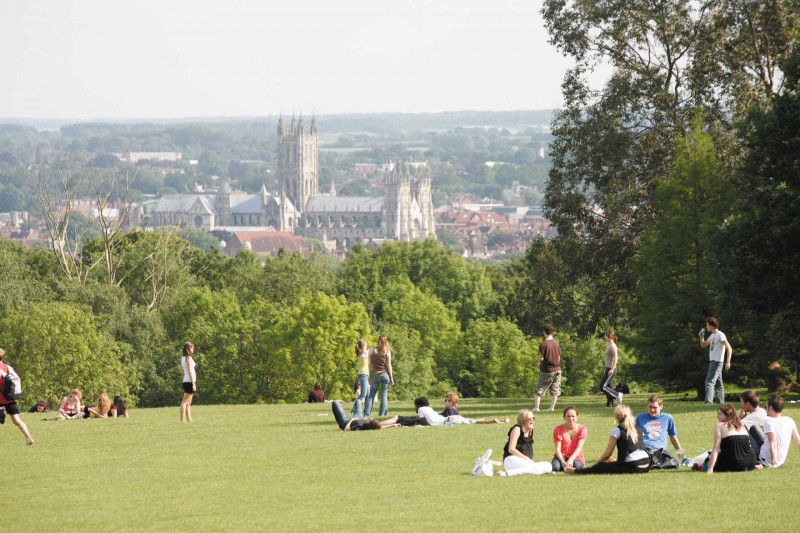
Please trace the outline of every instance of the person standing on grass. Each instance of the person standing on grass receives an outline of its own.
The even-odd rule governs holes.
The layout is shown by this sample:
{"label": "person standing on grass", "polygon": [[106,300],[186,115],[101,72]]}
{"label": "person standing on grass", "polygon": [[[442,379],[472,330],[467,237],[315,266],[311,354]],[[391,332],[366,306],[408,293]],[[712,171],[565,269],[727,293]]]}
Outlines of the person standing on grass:
{"label": "person standing on grass", "polygon": [[20,417],[20,409],[17,401],[7,399],[3,393],[5,392],[3,380],[6,374],[10,373],[18,378],[20,377],[13,368],[5,362],[5,351],[0,347],[0,425],[5,422],[6,415],[10,416],[13,422],[21,431],[25,437],[28,445],[34,444],[34,440],[31,436],[27,427]]}
{"label": "person standing on grass", "polygon": [[706,322],[706,328],[710,334],[706,341],[702,330],[699,334],[700,345],[703,347],[710,347],[709,352],[709,366],[705,382],[705,404],[712,404],[715,392],[720,405],[725,402],[724,393],[724,386],[722,377],[723,367],[723,354],[726,354],[724,365],[724,371],[730,370],[731,359],[732,355],[732,348],[725,334],[719,330],[719,322],[717,318],[713,317],[709,317]]}
{"label": "person standing on grass", "polygon": [[[361,403],[361,408],[363,409],[369,390],[370,373],[369,354],[367,348],[367,341],[360,338],[355,347],[356,361],[358,366],[357,379],[359,386],[356,401]],[[357,406],[354,404],[351,412],[355,414]]]}
{"label": "person standing on grass", "polygon": [[381,390],[381,401],[379,411],[379,416],[386,416],[388,413],[388,394],[389,386],[394,384],[391,357],[391,352],[386,335],[380,335],[378,342],[378,346],[369,351],[370,369],[370,388],[364,409],[366,417],[371,414],[376,395],[379,387]]}
{"label": "person standing on grass", "polygon": [[676,426],[672,415],[668,413],[662,413],[663,405],[663,399],[657,394],[652,394],[648,400],[648,413],[642,413],[637,415],[635,421],[636,425],[642,430],[644,438],[644,445],[647,451],[660,462],[662,453],[667,449],[667,440],[669,439],[678,453],[682,456],[684,452],[680,444],[677,434]]}
{"label": "person standing on grass", "polygon": [[756,391],[751,389],[744,392],[740,398],[741,408],[740,415],[741,421],[750,436],[752,446],[758,455],[760,446],[766,439],[764,428],[767,416],[767,412],[763,408],[759,407],[760,402],[760,398]]}
{"label": "person standing on grass", "polygon": [[624,394],[614,388],[613,378],[617,375],[618,359],[617,337],[613,330],[609,330],[604,333],[603,338],[608,345],[605,355],[605,366],[599,388],[605,395],[607,400],[606,404],[606,408],[613,408],[615,398],[620,405],[623,399]]}
{"label": "person standing on grass", "polygon": [[551,402],[549,411],[554,411],[557,400],[561,393],[561,369],[560,365],[561,351],[560,344],[553,338],[554,328],[550,323],[543,325],[542,331],[545,338],[539,347],[537,367],[539,371],[535,394],[535,403],[533,411],[538,413],[541,399],[549,389],[551,397]]}
{"label": "person standing on grass", "polygon": [[183,373],[183,380],[182,385],[184,393],[183,400],[180,407],[181,422],[193,422],[191,414],[191,405],[194,393],[196,392],[196,375],[195,371],[196,363],[193,357],[195,346],[193,342],[186,342],[183,347],[183,352],[181,360],[181,364]]}
{"label": "person standing on grass", "polygon": [[578,424],[578,412],[576,407],[570,406],[564,410],[563,416],[566,423],[555,427],[553,436],[555,445],[555,453],[552,463],[553,471],[558,472],[569,466],[579,469],[583,468],[585,464],[585,458],[583,452],[583,448],[588,437],[588,431],[586,427]]}
{"label": "person standing on grass", "polygon": [[[650,457],[645,449],[641,428],[636,425],[630,409],[627,405],[618,405],[614,411],[614,419],[617,425],[610,433],[607,447],[604,452],[592,466],[582,469],[577,469],[573,466],[568,466],[564,468],[566,474],[626,474],[645,473],[649,471]],[[617,459],[613,462],[606,462],[612,455],[615,447],[617,451]]]}
{"label": "person standing on grass", "polygon": [[715,426],[713,436],[713,444],[707,465],[707,474],[713,474],[715,470],[719,472],[730,471],[749,471],[761,466],[756,464],[756,456],[750,441],[750,437],[734,407],[730,404],[723,404],[717,412],[718,422]]}
{"label": "person standing on grass", "polygon": [[548,462],[533,462],[533,431],[535,416],[531,410],[523,409],[518,412],[517,419],[517,424],[510,429],[508,435],[508,440],[504,448],[503,464],[506,471],[499,471],[498,475],[503,476],[526,475],[539,475],[553,472],[552,464]]}
{"label": "person standing on grass", "polygon": [[767,439],[760,443],[759,460],[763,466],[774,468],[782,466],[786,460],[792,439],[800,448],[800,438],[795,421],[790,417],[782,415],[784,401],[780,395],[774,394],[767,400],[767,417],[765,421],[765,432]]}

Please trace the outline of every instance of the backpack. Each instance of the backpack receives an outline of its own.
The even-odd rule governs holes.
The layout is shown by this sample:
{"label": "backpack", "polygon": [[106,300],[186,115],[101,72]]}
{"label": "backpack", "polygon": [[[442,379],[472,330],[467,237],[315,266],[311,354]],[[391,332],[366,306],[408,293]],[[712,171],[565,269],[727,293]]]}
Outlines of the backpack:
{"label": "backpack", "polygon": [[676,469],[680,465],[680,461],[666,450],[660,450],[662,452],[650,454],[651,463],[650,466],[651,469],[659,469],[663,470],[668,469]]}
{"label": "backpack", "polygon": [[15,401],[21,399],[21,382],[19,377],[16,373],[13,368],[8,365],[5,365],[9,371],[5,372],[0,368],[0,387],[2,387],[2,396],[9,401]]}

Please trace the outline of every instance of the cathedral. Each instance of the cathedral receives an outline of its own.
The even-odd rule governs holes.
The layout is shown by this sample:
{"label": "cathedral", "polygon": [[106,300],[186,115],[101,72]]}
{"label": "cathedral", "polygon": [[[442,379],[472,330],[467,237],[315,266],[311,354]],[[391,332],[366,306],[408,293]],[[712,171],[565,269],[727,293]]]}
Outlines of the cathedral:
{"label": "cathedral", "polygon": [[277,173],[280,190],[278,195],[270,195],[264,186],[257,195],[232,193],[225,185],[214,194],[176,195],[162,197],[153,211],[153,225],[192,226],[209,230],[224,229],[270,228],[324,241],[335,241],[337,249],[349,249],[354,242],[376,240],[421,240],[435,236],[435,225],[431,195],[431,181],[429,169],[424,163],[389,164],[383,178],[384,197],[338,197],[332,187],[331,193],[321,194],[318,189],[318,138],[316,117],[307,128],[302,118],[293,118],[288,126],[281,117],[277,125],[278,148],[278,164]]}

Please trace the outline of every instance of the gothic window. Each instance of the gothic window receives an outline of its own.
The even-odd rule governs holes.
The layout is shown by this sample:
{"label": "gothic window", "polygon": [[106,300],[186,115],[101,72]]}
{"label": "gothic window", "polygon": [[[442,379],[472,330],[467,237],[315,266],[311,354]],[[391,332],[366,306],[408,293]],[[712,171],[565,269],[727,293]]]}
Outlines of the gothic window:
{"label": "gothic window", "polygon": [[203,223],[203,219],[202,216],[198,215],[196,217],[195,215],[194,223],[197,228],[202,227]]}

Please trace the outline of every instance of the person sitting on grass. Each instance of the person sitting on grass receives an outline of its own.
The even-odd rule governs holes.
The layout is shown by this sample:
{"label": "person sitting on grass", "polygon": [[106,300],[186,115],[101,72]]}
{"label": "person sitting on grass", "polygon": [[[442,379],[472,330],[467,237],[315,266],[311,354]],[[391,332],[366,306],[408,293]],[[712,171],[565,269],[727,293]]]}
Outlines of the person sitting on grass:
{"label": "person sitting on grass", "polygon": [[63,398],[59,408],[57,418],[61,420],[70,419],[78,419],[83,417],[83,411],[81,408],[82,390],[76,388],[72,390],[71,394]]}
{"label": "person sitting on grass", "polygon": [[782,415],[784,401],[780,395],[774,394],[767,400],[767,417],[765,423],[766,440],[760,443],[759,460],[763,466],[774,468],[783,465],[786,460],[792,439],[800,448],[800,437],[794,419]]}
{"label": "person sitting on grass", "polygon": [[538,462],[533,462],[533,430],[535,418],[532,410],[524,409],[517,413],[517,423],[508,431],[508,440],[504,448],[503,465],[505,469],[496,473],[501,476],[530,475],[538,475],[552,473],[553,469],[552,464],[546,461]]}
{"label": "person sitting on grass", "polygon": [[641,429],[644,436],[644,444],[647,451],[653,457],[656,462],[660,462],[662,454],[666,449],[668,437],[678,454],[683,458],[684,452],[678,439],[675,423],[671,414],[663,413],[663,399],[657,394],[652,394],[648,400],[648,413],[641,413],[636,416],[635,423]]}
{"label": "person sitting on grass", "polygon": [[325,396],[321,382],[316,382],[313,390],[308,393],[307,403],[325,403]]}
{"label": "person sitting on grass", "polygon": [[757,456],[760,448],[760,443],[763,443],[766,439],[764,428],[767,416],[766,410],[759,406],[760,402],[760,398],[758,394],[755,390],[750,389],[741,394],[740,400],[741,408],[740,414],[741,422],[748,431],[751,440],[751,444]]}
{"label": "person sitting on grass", "polygon": [[715,470],[719,472],[730,471],[749,471],[761,466],[756,464],[756,456],[751,444],[750,436],[734,407],[730,404],[724,404],[717,411],[718,422],[715,426],[713,436],[713,444],[707,465],[707,473],[712,475]]}
{"label": "person sitting on grass", "polygon": [[[645,448],[641,427],[637,426],[632,415],[630,408],[624,404],[619,404],[614,411],[614,419],[617,425],[610,433],[607,448],[593,465],[579,470],[572,466],[565,467],[564,471],[568,474],[624,474],[645,473],[649,471],[650,457]],[[605,462],[611,457],[615,446],[617,450],[617,459],[613,462]]]}
{"label": "person sitting on grass", "polygon": [[573,466],[578,469],[584,468],[585,460],[583,452],[583,448],[588,437],[588,431],[586,427],[577,423],[578,419],[578,412],[575,406],[569,406],[564,411],[563,415],[565,423],[555,427],[553,437],[555,445],[555,454],[552,461],[553,471],[556,472],[562,471],[566,466]]}
{"label": "person sitting on grass", "polygon": [[110,409],[108,416],[112,418],[123,417],[128,417],[128,411],[123,400],[121,396],[115,396]]}
{"label": "person sitting on grass", "polygon": [[[415,409],[420,417],[424,418],[427,425],[434,426],[469,424],[491,424],[508,423],[509,419],[502,420],[498,419],[470,419],[457,414],[445,417],[435,412],[430,406],[427,397],[420,397],[415,400]],[[444,404],[447,405],[447,400]]]}

